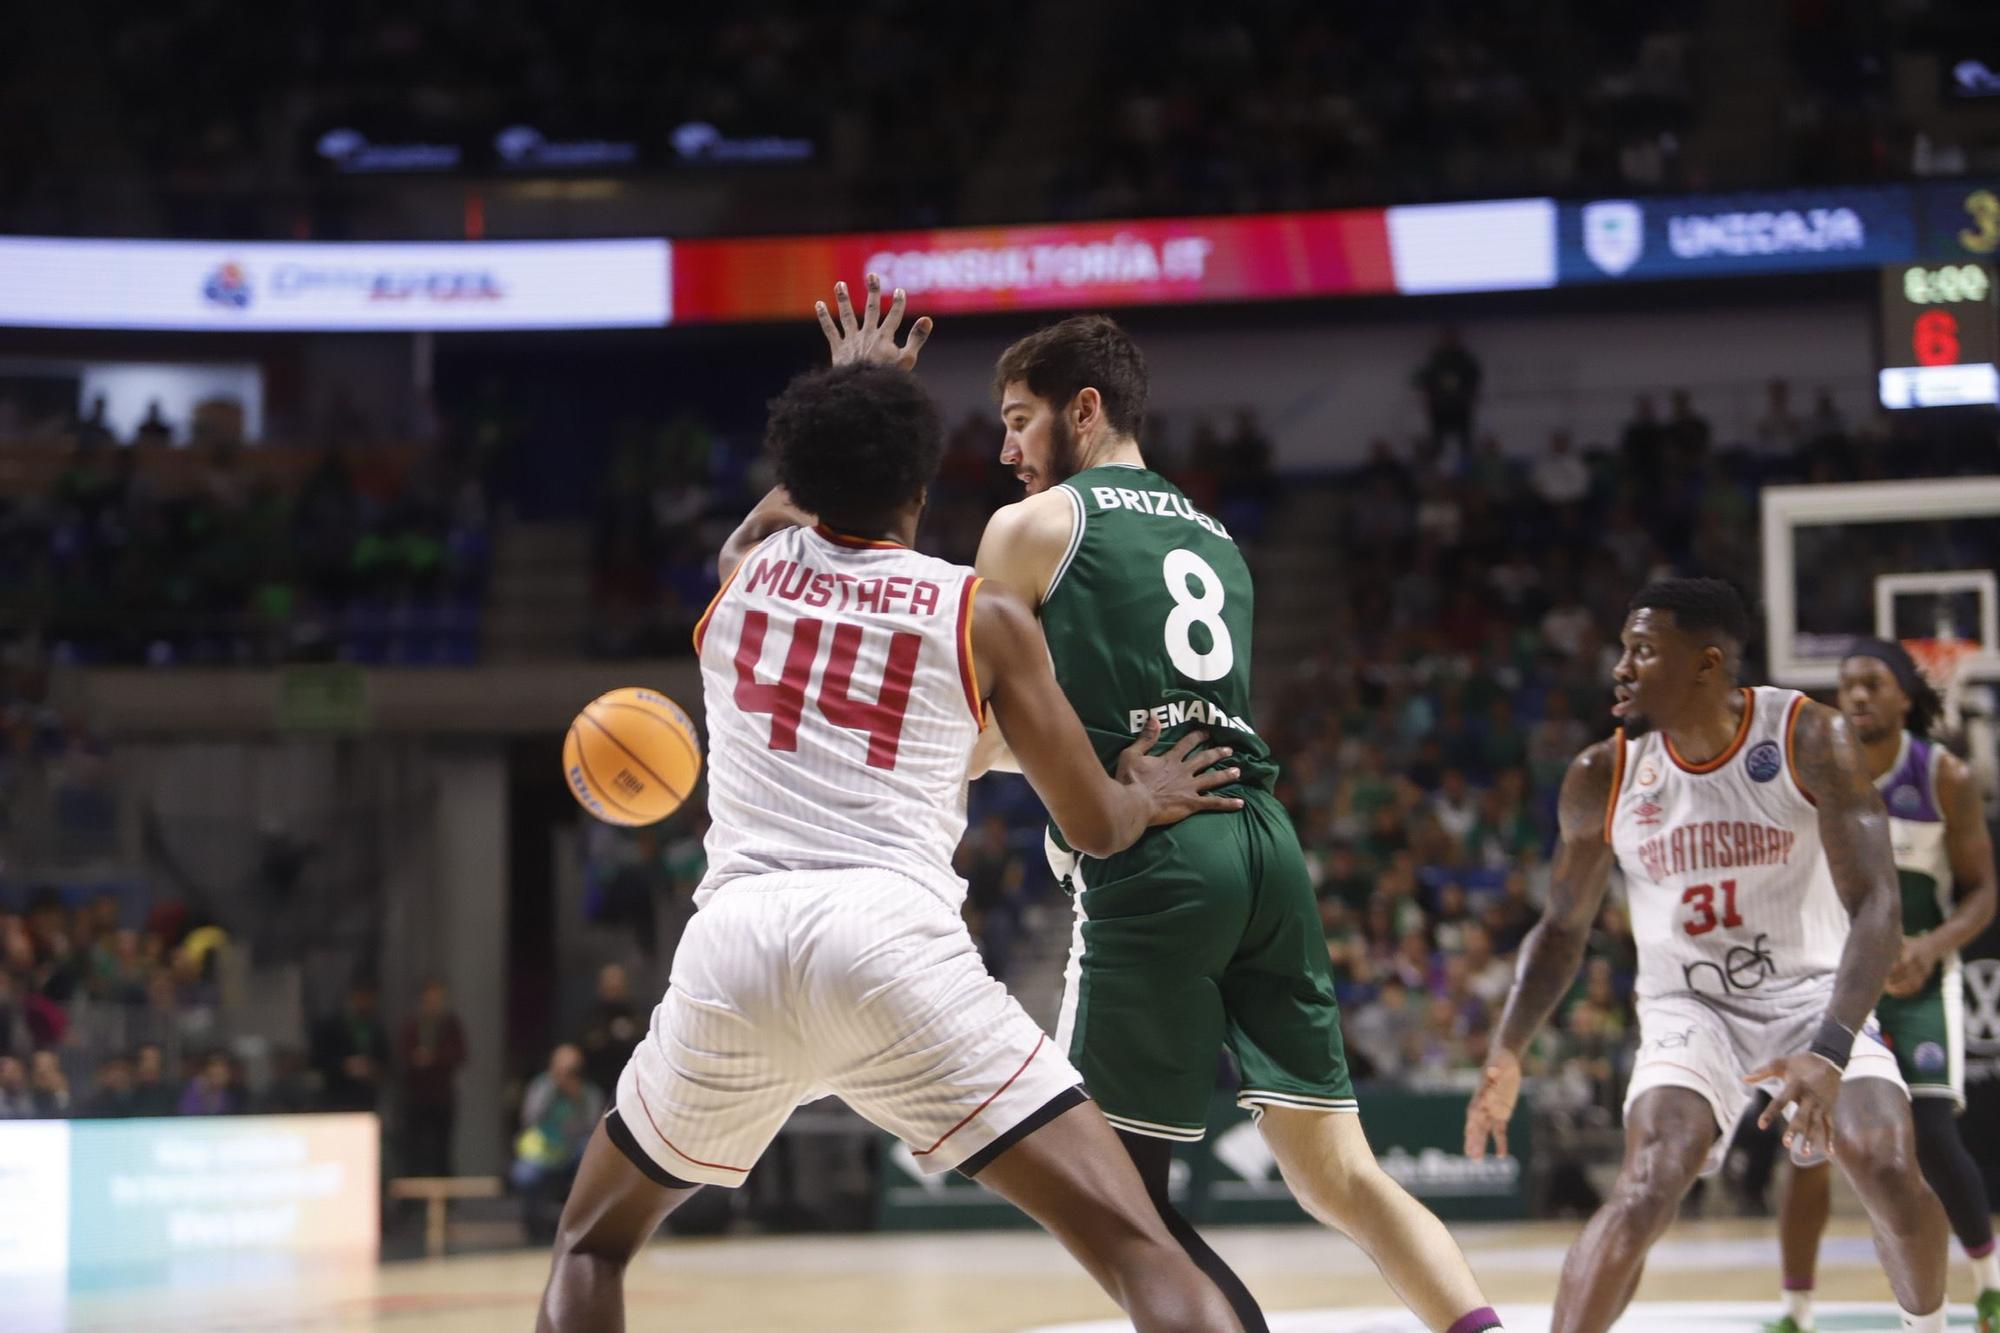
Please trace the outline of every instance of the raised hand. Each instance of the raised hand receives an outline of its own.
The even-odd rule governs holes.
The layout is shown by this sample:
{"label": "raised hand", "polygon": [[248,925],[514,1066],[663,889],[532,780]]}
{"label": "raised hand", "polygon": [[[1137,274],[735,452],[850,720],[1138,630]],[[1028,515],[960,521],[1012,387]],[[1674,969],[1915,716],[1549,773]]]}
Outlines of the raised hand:
{"label": "raised hand", "polygon": [[837,282],[835,292],[838,321],[823,300],[815,304],[817,319],[829,345],[832,365],[870,363],[890,365],[912,371],[934,326],[929,316],[917,318],[901,346],[894,339],[906,311],[906,296],[902,288],[895,288],[887,314],[881,311],[881,276],[871,273],[866,276],[867,297],[863,313],[858,319],[852,306],[846,282]]}

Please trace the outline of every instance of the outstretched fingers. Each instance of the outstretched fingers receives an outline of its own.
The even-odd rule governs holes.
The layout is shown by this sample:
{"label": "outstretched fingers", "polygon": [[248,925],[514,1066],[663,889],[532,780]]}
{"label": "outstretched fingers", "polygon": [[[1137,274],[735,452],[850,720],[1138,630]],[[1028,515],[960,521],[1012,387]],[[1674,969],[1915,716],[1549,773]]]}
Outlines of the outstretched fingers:
{"label": "outstretched fingers", "polygon": [[922,316],[914,323],[904,344],[900,363],[907,369],[913,368],[918,356],[928,339],[934,327],[933,322],[929,316]]}
{"label": "outstretched fingers", "polygon": [[869,330],[875,329],[879,324],[881,293],[881,281],[879,275],[869,272],[865,277],[866,294],[862,327]]}

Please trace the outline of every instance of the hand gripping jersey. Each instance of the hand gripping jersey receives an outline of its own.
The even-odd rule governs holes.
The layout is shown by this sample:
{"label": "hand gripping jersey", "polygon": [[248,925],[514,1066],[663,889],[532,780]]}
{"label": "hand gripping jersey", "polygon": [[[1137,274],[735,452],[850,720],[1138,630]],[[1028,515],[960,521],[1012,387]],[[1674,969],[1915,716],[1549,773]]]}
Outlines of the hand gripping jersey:
{"label": "hand gripping jersey", "polygon": [[978,578],[969,570],[889,542],[858,539],[819,526],[775,533],[745,557],[696,629],[709,733],[708,871],[695,895],[699,905],[731,879],[780,872],[879,867],[914,878],[955,909],[966,889],[950,862],[965,826],[967,764],[983,716],[969,636]]}
{"label": "hand gripping jersey", "polygon": [[1690,992],[1741,1006],[1760,1002],[1789,1007],[1831,983],[1851,923],[1823,857],[1815,806],[1794,775],[1791,753],[1792,732],[1806,698],[1795,690],[1745,688],[1742,725],[1724,752],[1699,766],[1686,763],[1660,731],[1627,740],[1622,729],[1614,736],[1615,777],[1606,830],[1623,872],[1640,963],[1637,993],[1643,999]]}

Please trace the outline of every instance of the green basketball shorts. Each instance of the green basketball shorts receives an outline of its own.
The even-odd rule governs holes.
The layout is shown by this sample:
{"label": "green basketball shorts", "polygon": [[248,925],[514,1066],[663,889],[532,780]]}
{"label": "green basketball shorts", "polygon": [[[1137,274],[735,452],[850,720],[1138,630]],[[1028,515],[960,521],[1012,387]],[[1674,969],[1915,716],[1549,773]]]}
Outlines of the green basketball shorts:
{"label": "green basketball shorts", "polygon": [[1275,797],[1247,788],[1242,812],[1198,814],[1177,825],[1150,832],[1130,849],[1108,859],[1076,858],[1050,843],[1051,864],[1075,895],[1076,919],[1057,1036],[1112,1125],[1124,1131],[1197,1142],[1203,1137],[1223,1046],[1233,1053],[1244,1078],[1237,1102],[1258,1114],[1269,1105],[1349,1113],[1358,1111],[1345,1056],[1334,985],[1310,878],[1291,823]]}
{"label": "green basketball shorts", "polygon": [[1912,1096],[1947,1098],[1964,1110],[1964,1013],[1962,972],[1941,967],[1939,975],[1919,994],[1901,999],[1884,994],[1876,1008],[1883,1041],[1892,1050]]}

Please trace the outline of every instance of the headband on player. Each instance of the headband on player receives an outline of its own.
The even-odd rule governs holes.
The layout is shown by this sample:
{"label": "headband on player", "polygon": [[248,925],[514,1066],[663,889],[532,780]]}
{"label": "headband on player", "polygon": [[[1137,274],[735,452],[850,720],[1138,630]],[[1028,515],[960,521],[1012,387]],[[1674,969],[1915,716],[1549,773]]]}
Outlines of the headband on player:
{"label": "headband on player", "polygon": [[1906,695],[1913,699],[1918,698],[1920,677],[1917,667],[1906,649],[1899,643],[1873,637],[1856,639],[1843,654],[1843,658],[1868,657],[1880,661],[1889,669]]}

